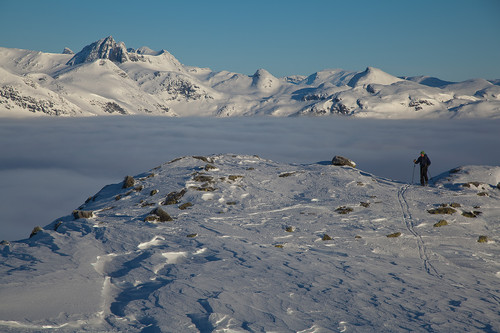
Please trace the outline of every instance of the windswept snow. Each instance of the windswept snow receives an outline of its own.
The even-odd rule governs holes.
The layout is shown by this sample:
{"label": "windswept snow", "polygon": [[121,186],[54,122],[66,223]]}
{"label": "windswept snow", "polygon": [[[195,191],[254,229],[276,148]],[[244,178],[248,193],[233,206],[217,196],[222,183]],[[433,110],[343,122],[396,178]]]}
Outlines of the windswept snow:
{"label": "windswept snow", "polygon": [[[388,180],[355,168],[320,164],[287,164],[248,155],[224,154],[178,158],[134,177],[134,185],[125,189],[122,183],[107,185],[78,209],[92,213],[91,218],[77,218],[72,214],[57,219],[29,239],[0,246],[3,259],[0,265],[0,328],[6,332],[31,332],[55,329],[62,332],[92,331],[107,332],[389,332],[412,331],[418,332],[497,331],[500,303],[499,228],[497,218],[500,211],[500,168],[489,166],[463,166],[439,175],[428,188]],[[173,218],[171,222],[158,222],[155,216],[158,206]],[[432,210],[440,207],[454,208],[449,215],[429,214]],[[436,222],[446,219],[448,224],[435,228]]]}

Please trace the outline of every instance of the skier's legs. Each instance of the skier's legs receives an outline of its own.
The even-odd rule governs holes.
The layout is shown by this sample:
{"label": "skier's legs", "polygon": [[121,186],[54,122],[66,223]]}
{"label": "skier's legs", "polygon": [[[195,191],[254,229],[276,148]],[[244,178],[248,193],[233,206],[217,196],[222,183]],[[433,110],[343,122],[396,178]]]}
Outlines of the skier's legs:
{"label": "skier's legs", "polygon": [[422,186],[424,186],[428,183],[428,179],[427,172],[428,167],[421,167],[420,170],[420,181]]}

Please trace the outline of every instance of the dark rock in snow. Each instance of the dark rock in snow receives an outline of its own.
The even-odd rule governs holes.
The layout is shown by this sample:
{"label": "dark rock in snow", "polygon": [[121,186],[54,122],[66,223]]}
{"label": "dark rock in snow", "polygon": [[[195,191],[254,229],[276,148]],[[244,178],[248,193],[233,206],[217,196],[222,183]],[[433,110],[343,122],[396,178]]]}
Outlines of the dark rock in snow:
{"label": "dark rock in snow", "polygon": [[128,188],[134,186],[135,181],[133,177],[129,176],[126,176],[124,180],[122,188]]}
{"label": "dark rock in snow", "polygon": [[480,243],[487,243],[489,239],[488,238],[487,236],[479,236],[478,241]]}
{"label": "dark rock in snow", "polygon": [[353,208],[344,206],[342,206],[338,208],[334,211],[337,212],[339,214],[347,214],[353,211]]}
{"label": "dark rock in snow", "polygon": [[462,211],[462,216],[470,218],[475,218],[479,216],[480,214],[481,216],[481,212],[477,211],[464,211],[463,213]]}
{"label": "dark rock in snow", "polygon": [[116,113],[123,114],[121,115],[126,115],[127,113],[127,111],[118,104],[115,102],[108,102],[102,106],[103,110],[104,111],[111,114]]}
{"label": "dark rock in snow", "polygon": [[158,216],[159,217],[159,221],[162,222],[173,221],[172,217],[165,211],[162,208],[158,207],[152,213]]}
{"label": "dark rock in snow", "polygon": [[91,218],[93,216],[93,212],[92,211],[74,210],[73,213],[73,215],[75,219],[84,218]]}
{"label": "dark rock in snow", "polygon": [[339,166],[345,166],[356,167],[356,163],[353,161],[345,157],[335,155],[332,160],[332,165]]}
{"label": "dark rock in snow", "polygon": [[436,227],[440,227],[448,225],[448,222],[445,220],[440,220],[440,221],[434,224],[433,226]]}
{"label": "dark rock in snow", "polygon": [[456,212],[456,210],[450,207],[441,207],[437,208],[428,210],[428,213],[433,214],[452,214]]}
{"label": "dark rock in snow", "polygon": [[179,200],[186,194],[187,190],[185,189],[184,189],[179,192],[172,192],[168,194],[165,200],[162,204],[165,205],[171,205],[179,203]]}
{"label": "dark rock in snow", "polygon": [[71,66],[75,65],[92,62],[98,59],[106,59],[110,60],[114,62],[123,63],[129,60],[127,50],[124,43],[116,43],[113,37],[109,36],[91,44],[86,46],[71,59],[66,64]]}
{"label": "dark rock in snow", "polygon": [[43,230],[41,227],[37,226],[32,230],[32,231],[29,237],[30,238],[31,238],[37,234],[39,232]]}
{"label": "dark rock in snow", "polygon": [[179,206],[179,209],[182,210],[186,210],[188,208],[193,206],[194,205],[190,202],[186,202],[188,203],[185,203]]}
{"label": "dark rock in snow", "polygon": [[173,221],[172,217],[165,211],[160,207],[158,207],[153,210],[145,219],[146,222],[164,222]]}

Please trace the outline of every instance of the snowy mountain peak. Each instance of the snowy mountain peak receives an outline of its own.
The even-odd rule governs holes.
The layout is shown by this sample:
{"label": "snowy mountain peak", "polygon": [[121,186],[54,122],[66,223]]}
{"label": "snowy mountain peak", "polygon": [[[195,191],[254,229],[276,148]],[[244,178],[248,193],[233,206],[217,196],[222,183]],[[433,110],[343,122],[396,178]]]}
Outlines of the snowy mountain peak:
{"label": "snowy mountain peak", "polygon": [[347,85],[351,87],[363,86],[370,84],[376,84],[389,85],[403,80],[382,71],[382,70],[372,67],[367,67],[366,70],[357,74],[349,81]]}
{"label": "snowy mountain peak", "polygon": [[142,46],[144,47],[141,47],[136,50],[135,49],[135,53],[143,55],[149,55],[156,56],[162,53],[162,51],[157,51],[153,50],[150,48],[146,46]]}
{"label": "snowy mountain peak", "polygon": [[102,39],[91,44],[86,46],[71,59],[67,63],[67,65],[76,65],[89,62],[92,62],[98,59],[108,59],[114,62],[122,63],[129,60],[127,50],[123,42],[118,43],[114,40],[112,36],[107,37]]}
{"label": "snowy mountain peak", "polygon": [[252,77],[252,86],[257,88],[258,90],[263,91],[272,91],[276,89],[280,86],[280,84],[279,80],[266,70],[264,69],[258,69],[254,74]]}
{"label": "snowy mountain peak", "polygon": [[74,52],[70,49],[67,47],[65,47],[62,53],[63,54],[74,54]]}

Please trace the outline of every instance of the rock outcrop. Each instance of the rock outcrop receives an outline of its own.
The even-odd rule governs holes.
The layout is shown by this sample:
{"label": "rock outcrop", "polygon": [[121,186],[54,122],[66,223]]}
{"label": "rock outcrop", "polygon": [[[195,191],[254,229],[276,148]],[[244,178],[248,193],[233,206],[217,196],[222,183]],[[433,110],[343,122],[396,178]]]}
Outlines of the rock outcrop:
{"label": "rock outcrop", "polygon": [[332,165],[339,166],[345,166],[356,167],[356,163],[353,161],[345,157],[335,155],[332,160]]}

